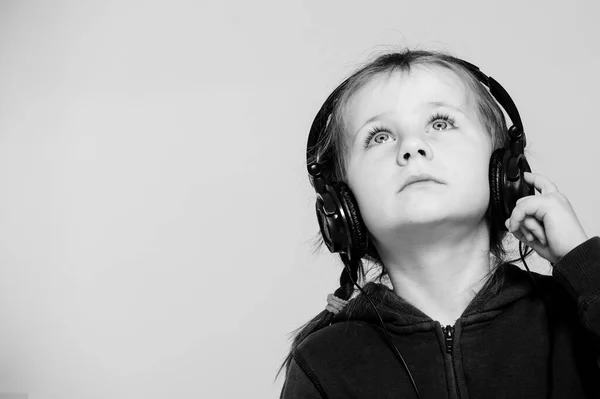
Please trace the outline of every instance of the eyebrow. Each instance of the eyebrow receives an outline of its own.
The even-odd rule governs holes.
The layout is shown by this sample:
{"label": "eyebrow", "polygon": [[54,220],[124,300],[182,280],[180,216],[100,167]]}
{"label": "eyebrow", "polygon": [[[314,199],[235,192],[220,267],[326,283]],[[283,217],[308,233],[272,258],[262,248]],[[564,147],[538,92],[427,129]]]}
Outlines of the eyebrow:
{"label": "eyebrow", "polygon": [[[460,106],[452,105],[443,101],[431,101],[424,104],[429,107],[446,107],[451,108],[464,115],[467,116]],[[378,119],[382,116],[388,112],[385,112],[374,116],[370,118],[356,131],[354,135],[354,140],[358,136],[358,132],[363,129],[364,126]]]}

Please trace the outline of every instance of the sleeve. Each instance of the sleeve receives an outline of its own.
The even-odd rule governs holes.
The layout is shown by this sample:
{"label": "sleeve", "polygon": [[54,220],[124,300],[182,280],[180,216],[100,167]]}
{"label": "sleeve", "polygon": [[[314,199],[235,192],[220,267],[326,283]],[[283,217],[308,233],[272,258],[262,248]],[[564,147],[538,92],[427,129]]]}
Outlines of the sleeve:
{"label": "sleeve", "polygon": [[578,315],[584,327],[600,339],[600,236],[595,236],[581,244],[562,257],[554,266],[552,270],[552,275],[576,302],[578,311]]}
{"label": "sleeve", "polygon": [[[280,399],[322,399],[327,397],[323,396],[317,388],[320,384],[315,385],[308,376],[306,371],[298,365],[296,358],[293,358],[286,374],[286,379],[284,383],[280,397]],[[309,370],[308,374],[311,374]]]}

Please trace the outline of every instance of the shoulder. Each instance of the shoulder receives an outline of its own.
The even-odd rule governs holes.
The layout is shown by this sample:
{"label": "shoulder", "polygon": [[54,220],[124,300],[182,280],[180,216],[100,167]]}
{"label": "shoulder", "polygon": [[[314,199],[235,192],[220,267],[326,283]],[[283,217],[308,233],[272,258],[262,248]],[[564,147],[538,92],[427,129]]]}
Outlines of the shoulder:
{"label": "shoulder", "polygon": [[546,301],[546,304],[552,306],[555,311],[559,311],[572,316],[576,316],[577,303],[560,282],[552,275],[538,273],[534,271],[529,272],[515,265],[511,265],[507,270],[508,282],[513,288],[527,286],[526,292],[535,297],[540,301]]}
{"label": "shoulder", "polygon": [[[509,285],[523,285],[532,286],[533,290],[537,286],[542,289],[555,295],[565,295],[566,293],[559,283],[552,274],[542,274],[535,271],[531,271],[529,272],[523,268],[513,264],[506,264],[504,268],[506,280]],[[553,271],[550,268],[550,273]]]}
{"label": "shoulder", "polygon": [[369,321],[355,320],[349,320],[332,324],[312,334],[303,341],[299,348],[306,352],[314,348],[322,348],[343,346],[351,344],[357,341],[362,341],[367,336],[376,334],[372,325]]}
{"label": "shoulder", "polygon": [[359,320],[337,322],[310,335],[292,352],[292,356],[297,365],[317,387],[330,387],[342,384],[341,380],[351,384],[361,378],[361,373],[357,365],[372,364],[373,359],[384,358],[389,350],[377,329],[370,322]]}
{"label": "shoulder", "polygon": [[311,364],[317,364],[333,356],[339,359],[343,358],[348,354],[352,353],[352,356],[356,356],[356,350],[371,342],[379,342],[378,333],[371,323],[365,321],[354,320],[335,323],[310,335],[299,345],[294,354],[294,357],[299,357],[301,362],[303,360]]}
{"label": "shoulder", "polygon": [[[505,281],[510,285],[517,285],[519,284],[532,285],[532,277],[535,282],[535,284],[543,286],[548,288],[555,289],[558,285],[551,274],[544,274],[534,271],[529,272],[525,269],[511,263],[509,263],[502,266]],[[552,272],[551,268],[548,272]]]}
{"label": "shoulder", "polygon": [[[373,345],[377,346],[377,333],[370,323],[363,321],[353,320],[335,323],[311,334],[292,352],[292,374],[297,375],[304,381],[303,386],[299,388],[297,383],[292,383],[293,387],[287,388],[286,392],[294,392],[296,396],[289,396],[290,398],[327,397],[326,392],[342,392],[365,376],[364,372],[360,373],[356,366],[358,364],[364,364],[367,357],[368,347]],[[306,393],[312,391],[312,395]]]}

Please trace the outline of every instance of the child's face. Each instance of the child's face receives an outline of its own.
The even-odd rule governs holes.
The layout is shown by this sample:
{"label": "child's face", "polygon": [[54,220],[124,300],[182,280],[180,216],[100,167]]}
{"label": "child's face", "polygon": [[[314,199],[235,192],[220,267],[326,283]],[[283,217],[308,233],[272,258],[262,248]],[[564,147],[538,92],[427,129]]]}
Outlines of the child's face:
{"label": "child's face", "polygon": [[[358,202],[363,219],[371,234],[377,237],[396,231],[424,232],[443,223],[445,227],[480,222],[489,204],[488,170],[491,153],[491,139],[478,117],[474,100],[457,74],[444,68],[415,66],[410,73],[402,72],[377,77],[358,91],[347,105],[345,117],[346,126],[351,142],[347,160],[348,183]],[[430,182],[413,184],[400,190],[408,176],[426,172],[440,179],[444,184]],[[364,143],[370,132],[377,127],[384,129],[371,137],[367,148]]]}

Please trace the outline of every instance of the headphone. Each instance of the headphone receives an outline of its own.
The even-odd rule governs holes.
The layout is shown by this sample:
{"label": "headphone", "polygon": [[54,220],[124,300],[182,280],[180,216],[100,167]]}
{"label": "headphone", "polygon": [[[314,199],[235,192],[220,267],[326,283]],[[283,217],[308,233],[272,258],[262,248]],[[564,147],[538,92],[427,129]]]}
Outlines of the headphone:
{"label": "headphone", "polygon": [[[315,117],[310,130],[307,146],[307,169],[317,195],[316,206],[316,214],[324,241],[330,252],[344,254],[351,260],[359,260],[366,254],[369,243],[368,235],[355,198],[347,184],[340,181],[330,181],[324,173],[331,168],[328,161],[308,163],[313,159],[319,139],[328,126],[335,106],[343,90],[349,85],[349,77],[331,93]],[[482,73],[478,67],[461,59],[455,59],[466,67],[479,81],[487,87],[492,95],[508,115],[513,125],[508,129],[509,143],[504,147],[496,150],[492,153],[489,166],[490,204],[492,217],[504,231],[508,231],[504,223],[510,216],[519,198],[535,194],[534,187],[524,181],[524,171],[532,172],[524,154],[526,138],[520,116],[515,104],[507,92],[496,80]]]}
{"label": "headphone", "polygon": [[[315,207],[321,233],[330,253],[340,253],[348,275],[354,284],[368,300],[375,311],[388,341],[406,370],[418,398],[422,398],[413,377],[402,356],[393,342],[375,305],[371,299],[352,277],[348,262],[360,260],[367,252],[369,244],[368,235],[355,198],[347,184],[340,181],[330,181],[324,172],[331,170],[333,166],[330,160],[322,161],[318,159],[314,162],[317,144],[330,122],[334,108],[342,93],[349,84],[351,78],[348,78],[335,89],[326,100],[317,114],[311,126],[307,146],[307,165],[309,176],[317,195]],[[521,119],[515,104],[504,88],[492,78],[482,73],[478,67],[466,61],[453,57],[453,59],[464,66],[484,85],[488,88],[491,94],[508,115],[513,125],[508,130],[509,142],[505,146],[494,151],[491,156],[489,167],[490,203],[491,217],[503,231],[508,231],[504,223],[510,216],[519,198],[535,194],[535,188],[524,181],[524,171],[532,172],[524,154],[526,139]],[[539,289],[525,261],[521,247],[519,244],[520,255],[535,288]],[[551,391],[552,368],[548,365],[548,393]],[[547,314],[550,319],[548,300],[542,295]],[[550,329],[550,352],[552,357],[552,347],[553,335]]]}

